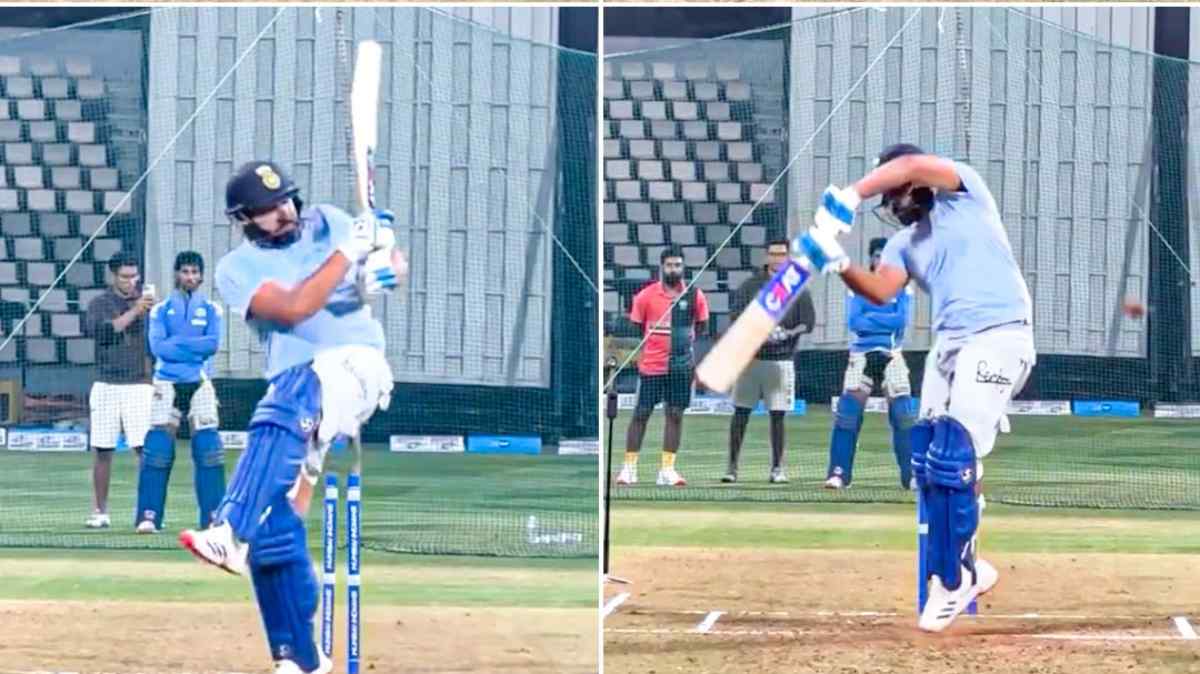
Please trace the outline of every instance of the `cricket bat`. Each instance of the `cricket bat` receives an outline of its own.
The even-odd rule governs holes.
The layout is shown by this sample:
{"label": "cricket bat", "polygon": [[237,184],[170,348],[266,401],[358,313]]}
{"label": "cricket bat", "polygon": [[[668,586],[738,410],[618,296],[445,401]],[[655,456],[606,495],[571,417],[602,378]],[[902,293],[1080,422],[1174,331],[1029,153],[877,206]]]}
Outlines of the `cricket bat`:
{"label": "cricket bat", "polygon": [[379,43],[374,41],[358,42],[351,92],[352,151],[355,175],[355,204],[360,214],[373,210],[375,206],[375,154],[378,136],[378,114],[381,78],[382,49]]}
{"label": "cricket bat", "polygon": [[759,349],[786,314],[792,304],[800,294],[811,277],[811,271],[807,260],[802,258],[791,258],[758,293],[755,298],[711,349],[696,369],[696,379],[708,389],[723,393],[728,392],[736,380],[754,358]]}

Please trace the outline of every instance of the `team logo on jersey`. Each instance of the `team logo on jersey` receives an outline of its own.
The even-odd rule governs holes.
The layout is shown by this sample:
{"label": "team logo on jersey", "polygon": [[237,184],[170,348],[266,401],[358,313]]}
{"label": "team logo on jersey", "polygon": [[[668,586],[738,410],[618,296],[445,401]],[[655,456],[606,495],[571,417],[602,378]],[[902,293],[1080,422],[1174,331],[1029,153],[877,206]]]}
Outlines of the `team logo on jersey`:
{"label": "team logo on jersey", "polygon": [[279,188],[281,184],[281,177],[268,165],[262,165],[254,171],[260,178],[264,186],[269,190],[275,190]]}
{"label": "team logo on jersey", "polygon": [[302,431],[307,434],[313,430],[315,424],[313,419],[309,417],[305,417],[300,420],[299,424]]}
{"label": "team logo on jersey", "polygon": [[681,300],[679,303],[679,307],[683,310],[687,310],[688,306],[688,304],[687,300]]}
{"label": "team logo on jersey", "polygon": [[961,473],[961,479],[964,484],[968,484],[971,482],[973,475],[973,469],[968,467],[963,469]]}
{"label": "team logo on jersey", "polygon": [[198,317],[204,317],[208,314],[204,307],[197,307],[195,314]]}

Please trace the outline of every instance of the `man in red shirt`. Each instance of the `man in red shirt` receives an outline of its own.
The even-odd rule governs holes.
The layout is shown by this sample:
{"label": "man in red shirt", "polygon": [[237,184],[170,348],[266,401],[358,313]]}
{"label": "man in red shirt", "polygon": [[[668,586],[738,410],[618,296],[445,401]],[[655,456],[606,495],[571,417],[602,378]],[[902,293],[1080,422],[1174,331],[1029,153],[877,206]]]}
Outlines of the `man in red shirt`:
{"label": "man in red shirt", "polygon": [[665,249],[660,256],[660,280],[645,287],[634,298],[630,312],[630,321],[642,327],[645,342],[638,363],[639,379],[638,396],[633,419],[628,427],[625,460],[617,481],[620,486],[637,483],[637,461],[649,418],[658,402],[665,402],[665,422],[661,466],[657,478],[657,485],[682,487],[687,483],[675,468],[675,459],[680,443],[683,413],[690,404],[692,385],[692,347],[697,327],[702,327],[709,317],[708,301],[701,290],[693,287],[685,293],[682,251],[673,246]]}

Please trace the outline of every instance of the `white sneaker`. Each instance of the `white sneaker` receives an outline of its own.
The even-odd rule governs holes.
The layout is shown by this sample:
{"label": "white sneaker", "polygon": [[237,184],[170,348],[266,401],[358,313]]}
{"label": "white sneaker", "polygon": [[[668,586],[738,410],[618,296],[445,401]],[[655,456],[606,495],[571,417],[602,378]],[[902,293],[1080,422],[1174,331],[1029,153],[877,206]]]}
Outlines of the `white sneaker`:
{"label": "white sneaker", "polygon": [[636,484],[638,480],[636,466],[631,464],[625,463],[623,466],[616,480],[616,484],[626,486]]}
{"label": "white sneaker", "polygon": [[827,489],[840,490],[846,488],[844,481],[840,476],[836,475],[830,477],[825,481],[823,486]]}
{"label": "white sneaker", "polygon": [[143,520],[136,525],[135,532],[138,534],[154,534],[158,532],[153,520]]}
{"label": "white sneaker", "polygon": [[769,483],[778,484],[785,484],[789,481],[786,474],[782,468],[775,468],[770,471],[769,476]]}
{"label": "white sneaker", "polygon": [[919,620],[918,626],[921,630],[931,632],[940,632],[948,626],[978,597],[992,589],[998,581],[998,572],[991,564],[982,559],[977,559],[975,582],[970,585],[971,575],[966,566],[961,569],[962,581],[958,589],[952,591],[945,589],[939,577],[935,575],[929,580],[929,597]]}
{"label": "white sneaker", "polygon": [[276,661],[275,665],[274,674],[328,674],[332,671],[333,665],[332,661],[322,653],[319,653],[319,664],[317,668],[311,672],[305,672],[293,661],[288,659]]}
{"label": "white sneaker", "polygon": [[687,483],[685,479],[672,467],[667,469],[661,469],[658,473],[656,484],[660,486],[684,487]]}
{"label": "white sneaker", "polygon": [[201,531],[185,530],[180,533],[179,543],[201,561],[216,566],[229,573],[236,575],[246,575],[248,545],[235,539],[232,527],[225,522]]}
{"label": "white sneaker", "polygon": [[111,525],[109,514],[98,511],[93,511],[89,516],[85,522],[85,527],[92,529],[109,528]]}

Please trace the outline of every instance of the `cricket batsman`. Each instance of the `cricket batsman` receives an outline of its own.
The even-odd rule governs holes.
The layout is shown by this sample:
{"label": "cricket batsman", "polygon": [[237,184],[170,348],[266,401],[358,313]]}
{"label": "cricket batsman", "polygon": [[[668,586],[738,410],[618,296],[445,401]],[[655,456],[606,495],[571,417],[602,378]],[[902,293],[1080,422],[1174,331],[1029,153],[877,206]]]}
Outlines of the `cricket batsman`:
{"label": "cricket batsman", "polygon": [[[1023,387],[1036,361],[1030,294],[1016,262],[994,198],[978,173],[967,164],[928,154],[912,144],[897,144],[883,150],[874,169],[849,188],[828,187],[822,196],[813,227],[794,241],[793,253],[805,255],[817,270],[839,274],[850,289],[881,306],[902,292],[912,278],[932,299],[934,342],[925,363],[919,418],[911,432],[912,469],[928,518],[928,598],[917,624],[924,631],[941,632],[978,596],[990,590],[998,580],[998,570],[974,553],[980,514],[979,490],[983,458],[991,452],[1008,403]],[[874,271],[851,264],[836,236],[850,230],[860,201],[881,195],[876,214],[900,229],[888,242]]]}
{"label": "cricket batsman", "polygon": [[211,379],[211,357],[218,351],[222,329],[222,310],[200,291],[204,273],[204,260],[197,251],[182,251],[175,258],[175,291],[151,309],[148,331],[149,347],[155,358],[153,382],[154,394],[150,417],[152,427],[146,437],[139,474],[136,532],[145,534],[162,530],[169,478],[174,463],[176,434],[182,418],[187,417],[191,435],[190,444],[194,467],[194,485],[198,508],[199,529],[208,527],[225,491],[224,453],[219,434],[218,400]]}
{"label": "cricket batsman", "polygon": [[[843,390],[836,404],[830,443],[830,459],[824,486],[830,489],[848,489],[852,480],[854,459],[867,401],[876,383],[876,377],[882,369],[882,389],[887,399],[889,424],[892,434],[892,448],[898,464],[901,485],[905,488],[915,488],[912,482],[910,433],[918,410],[912,396],[908,368],[901,349],[910,312],[911,288],[906,285],[902,291],[882,305],[876,305],[861,295],[848,291],[845,307],[849,332],[851,336],[848,362],[843,381]],[[888,239],[880,237],[869,241],[870,271],[875,272]]]}
{"label": "cricket batsman", "polygon": [[215,285],[231,311],[241,315],[266,347],[265,377],[271,382],[249,423],[247,448],[238,462],[211,528],[181,532],[180,543],[199,559],[236,575],[249,572],[277,674],[328,673],[333,666],[314,641],[313,619],[317,608],[318,586],[308,549],[304,518],[328,448],[337,437],[354,437],[376,410],[388,407],[392,385],[391,370],[384,357],[384,330],[372,314],[366,298],[392,290],[407,271],[406,259],[394,246],[390,212],[378,211],[353,218],[331,205],[302,206],[298,188],[276,163],[256,160],[239,168],[226,186],[227,215],[244,230],[244,242],[218,261]]}

